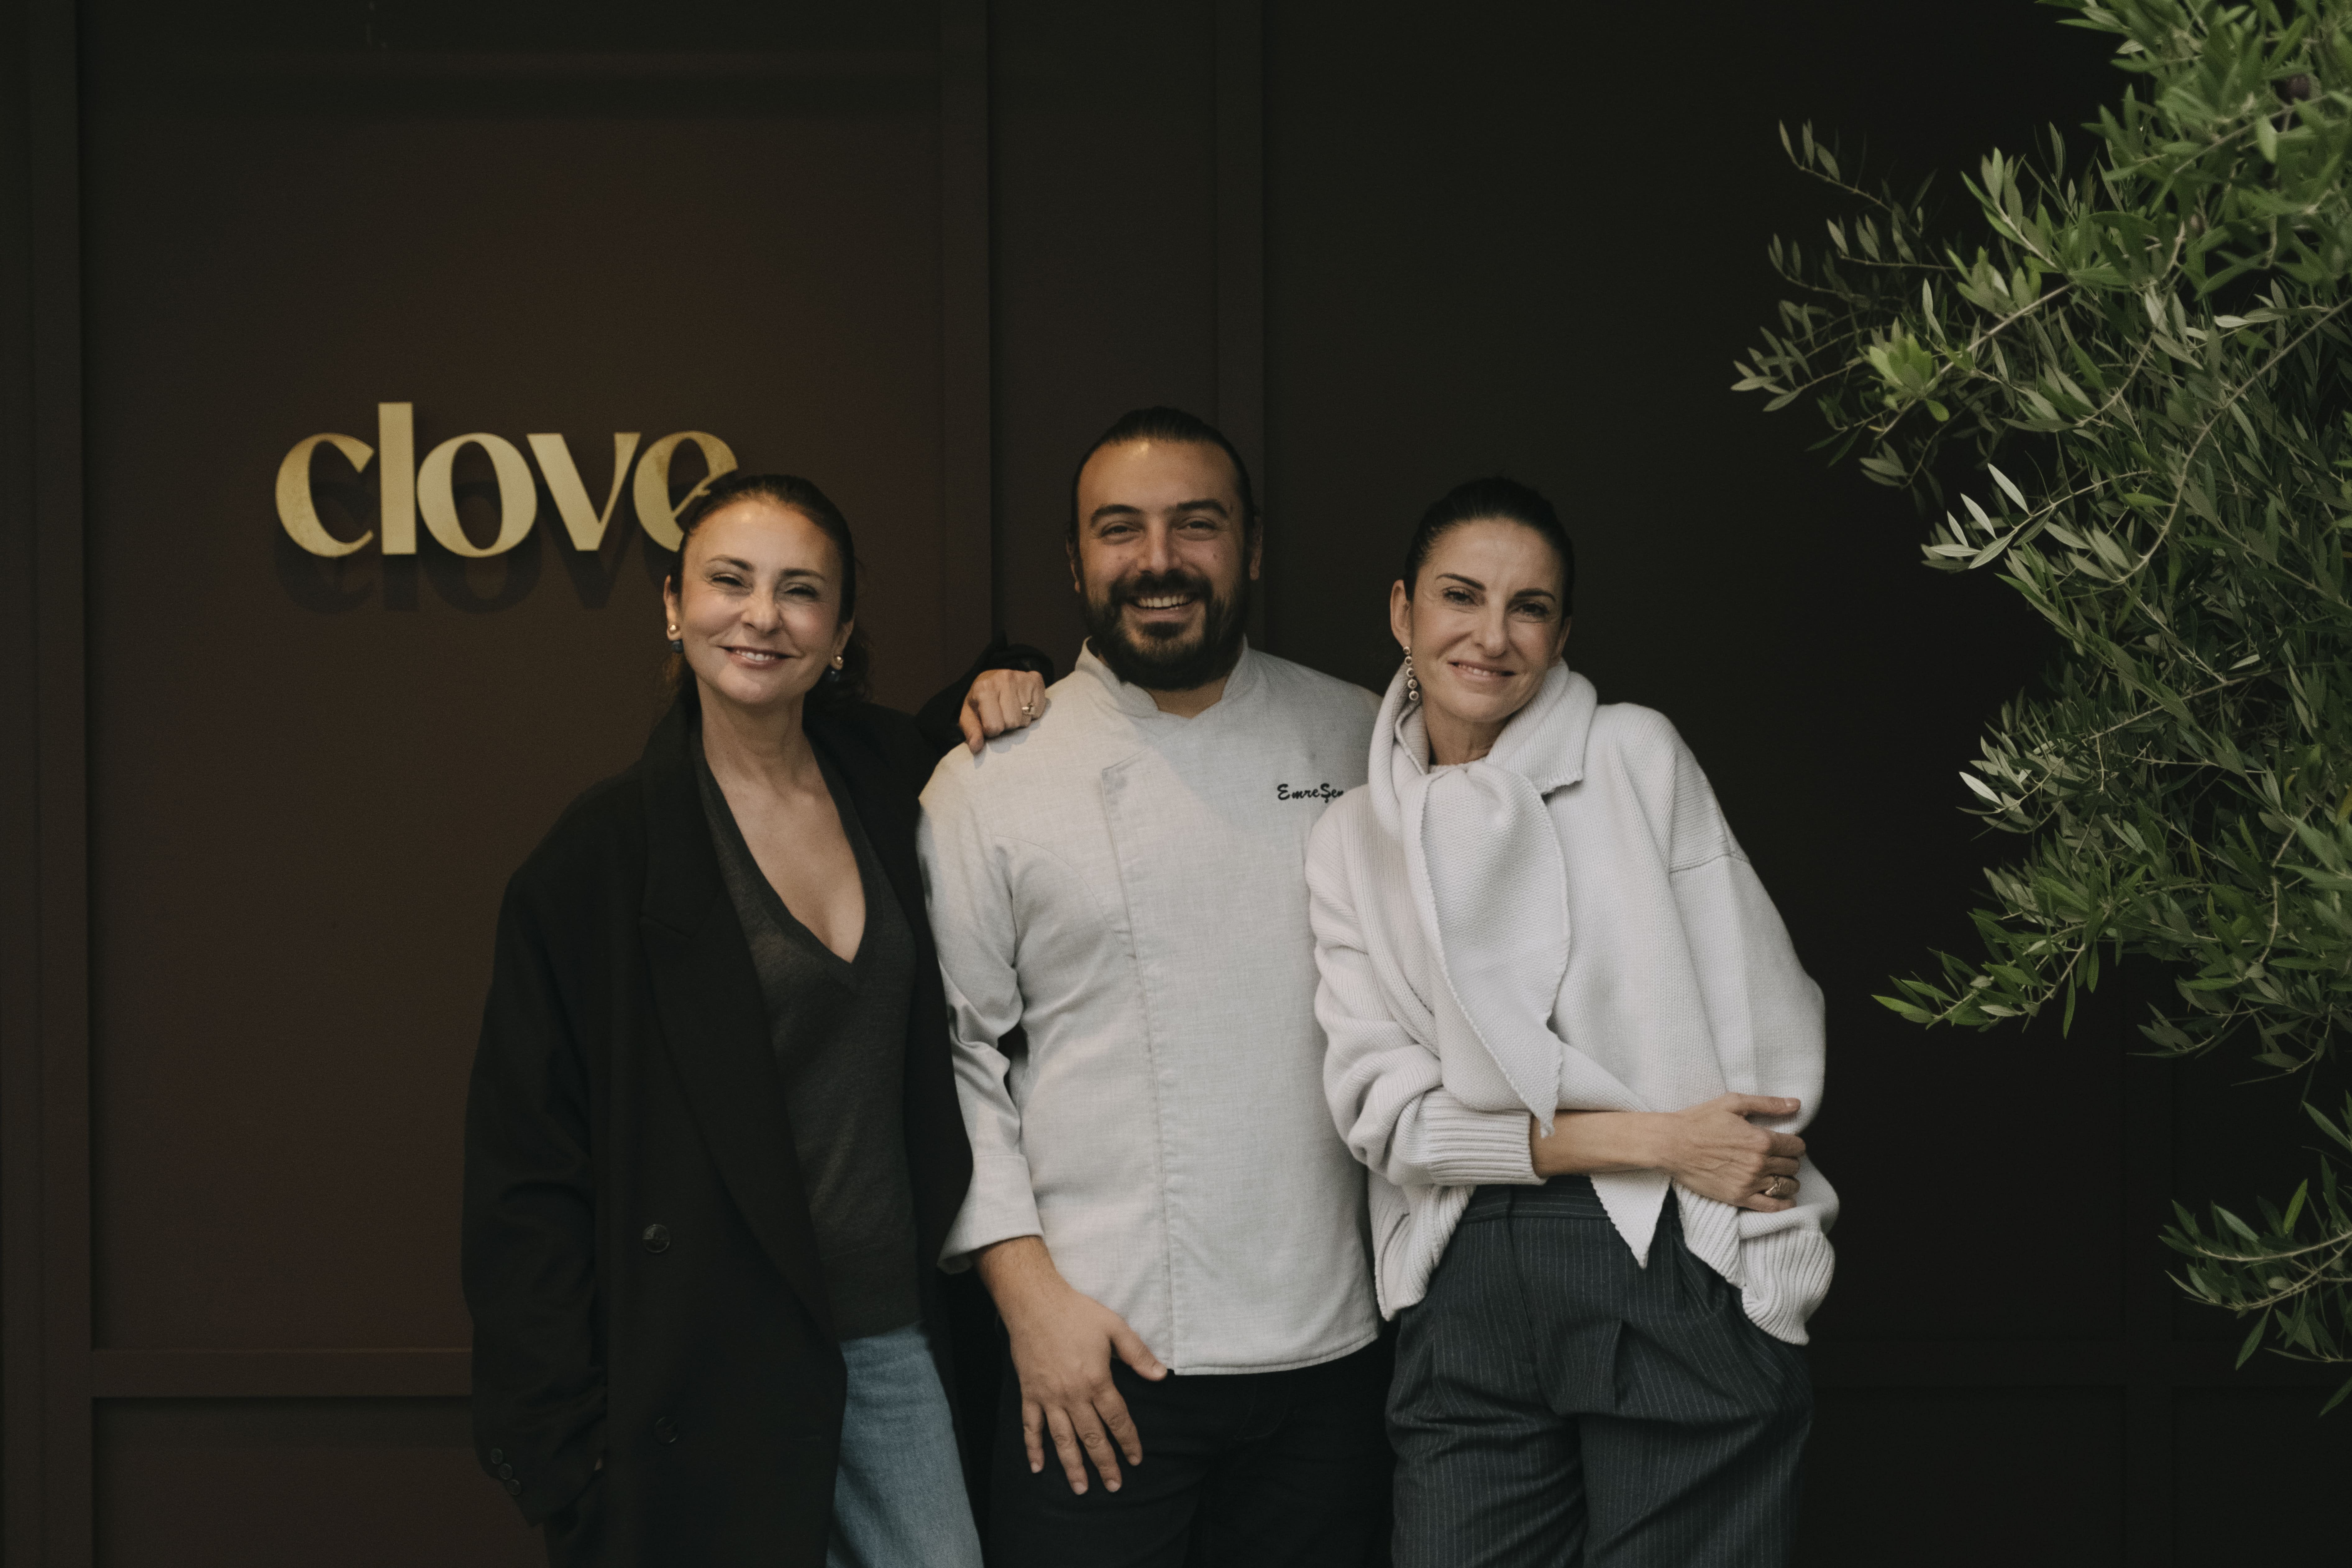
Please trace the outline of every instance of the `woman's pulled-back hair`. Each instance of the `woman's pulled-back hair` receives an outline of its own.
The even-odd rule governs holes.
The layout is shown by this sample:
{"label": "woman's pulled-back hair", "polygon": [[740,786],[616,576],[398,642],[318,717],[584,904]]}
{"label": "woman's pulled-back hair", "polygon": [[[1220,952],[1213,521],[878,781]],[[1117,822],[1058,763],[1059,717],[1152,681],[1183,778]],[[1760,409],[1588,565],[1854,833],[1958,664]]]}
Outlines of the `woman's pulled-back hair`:
{"label": "woman's pulled-back hair", "polygon": [[[729,472],[715,478],[680,510],[676,521],[680,532],[677,569],[682,572],[687,545],[698,527],[716,511],[744,500],[764,500],[804,517],[831,540],[842,563],[841,621],[854,621],[856,599],[857,563],[849,524],[842,512],[814,483],[794,475]],[[819,708],[867,699],[871,655],[862,632],[854,628],[842,652],[843,665],[838,671],[828,669],[805,700]],[[672,690],[683,689],[688,677],[684,655],[672,652],[664,670]]]}
{"label": "woman's pulled-back hair", "polygon": [[1417,576],[1441,537],[1464,523],[1490,520],[1515,522],[1537,533],[1551,547],[1560,567],[1560,611],[1563,616],[1571,613],[1576,562],[1572,543],[1550,503],[1536,489],[1504,476],[1491,476],[1459,484],[1426,509],[1407,549],[1402,575],[1409,596],[1417,589]]}

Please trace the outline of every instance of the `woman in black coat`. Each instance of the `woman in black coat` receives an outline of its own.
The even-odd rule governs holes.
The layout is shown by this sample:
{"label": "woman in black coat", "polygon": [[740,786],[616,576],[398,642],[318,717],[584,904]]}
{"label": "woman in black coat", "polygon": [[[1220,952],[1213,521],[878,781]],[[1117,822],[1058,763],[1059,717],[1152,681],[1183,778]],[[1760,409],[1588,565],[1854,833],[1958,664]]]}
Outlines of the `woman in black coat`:
{"label": "woman in black coat", "polygon": [[790,477],[725,475],[687,511],[678,572],[665,587],[679,694],[635,766],[576,800],[509,885],[467,1110],[463,1279],[475,1325],[474,1406],[478,1454],[565,1564],[835,1564],[836,1568],[975,1568],[979,1561],[937,1353],[944,1345],[935,1262],[971,1173],[915,848],[918,794],[934,760],[908,720],[856,700],[863,650],[852,638],[856,570],[846,522],[815,487]]}

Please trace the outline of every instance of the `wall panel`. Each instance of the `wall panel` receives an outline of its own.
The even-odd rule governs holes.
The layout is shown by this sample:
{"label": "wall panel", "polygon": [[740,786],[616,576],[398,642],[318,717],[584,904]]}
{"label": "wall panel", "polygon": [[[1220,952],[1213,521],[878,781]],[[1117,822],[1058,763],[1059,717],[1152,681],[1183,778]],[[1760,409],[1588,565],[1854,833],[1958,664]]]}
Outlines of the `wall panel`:
{"label": "wall panel", "polygon": [[[1810,1450],[1798,1561],[1809,1563],[1903,1563],[1907,1568],[1979,1568],[1990,1562],[2102,1568],[2128,1563],[2119,1526],[2123,1516],[2122,1396],[2114,1389],[2061,1387],[1952,1390],[1828,1390],[1822,1394]],[[2005,1435],[1999,1444],[1983,1440],[1990,1431]]]}
{"label": "wall panel", "polygon": [[2312,1419],[2313,1401],[2300,1390],[2232,1385],[2197,1390],[2181,1397],[2176,1414],[2174,1462],[2180,1483],[2170,1500],[2176,1516],[2176,1560],[2181,1563],[2245,1565],[2249,1568],[2339,1562],[2345,1553],[2340,1489],[2352,1455],[2352,1439]]}
{"label": "wall panel", "polygon": [[[416,554],[386,555],[379,402],[413,405],[416,458],[454,436],[561,433],[595,503],[613,479],[614,432],[712,431],[744,466],[808,473],[858,524],[878,696],[910,707],[963,662],[985,629],[988,542],[985,39],[977,5],[625,7],[519,15],[404,4],[189,15],[123,1],[39,16],[52,195],[87,189],[86,211],[50,203],[51,278],[19,286],[54,322],[91,321],[87,342],[55,336],[33,405],[58,437],[37,539],[60,554],[49,644],[58,678],[23,691],[59,739],[43,842],[58,863],[40,941],[78,966],[81,872],[92,884],[89,1087],[79,1089],[79,1014],[36,1014],[50,1065],[27,1080],[23,1036],[8,1038],[10,1125],[37,1104],[41,1184],[8,1173],[11,1258],[33,1238],[49,1296],[37,1317],[10,1297],[8,1392],[44,1400],[9,1426],[10,1561],[71,1563],[105,1562],[517,1562],[538,1555],[503,1497],[475,1470],[463,1408],[468,1329],[455,1281],[459,1115],[499,885],[568,797],[633,759],[659,706],[661,550],[624,487],[600,549],[576,549],[541,471],[532,531],[506,554],[469,561],[421,528]],[[312,491],[330,533],[370,542],[335,561],[297,548],[272,506],[279,456],[322,429],[379,447],[357,470],[331,450],[314,460]],[[492,541],[503,502],[478,447],[452,470],[465,545]],[[668,476],[673,505],[705,471],[690,446]],[[24,1376],[27,1327],[54,1352],[37,1382]]]}
{"label": "wall panel", "polygon": [[166,1563],[189,1568],[254,1568],[255,1564],[332,1565],[336,1568],[411,1568],[427,1563],[450,1568],[534,1568],[546,1561],[537,1532],[526,1530],[503,1494],[482,1479],[474,1457],[469,1418],[464,1400],[339,1400],[112,1401],[101,1406],[97,1433],[97,1496],[105,1523],[97,1560],[101,1568],[142,1568]]}
{"label": "wall panel", "polygon": [[1121,411],[1168,403],[1214,416],[1217,391],[1216,38],[1213,6],[1199,0],[1162,0],[1114,6],[1052,0],[1002,0],[992,8],[994,192],[997,590],[1001,623],[1013,637],[1045,647],[1066,672],[1083,637],[1065,555],[1071,475],[1078,454]]}
{"label": "wall panel", "polygon": [[[921,70],[796,94],[793,83],[428,83],[429,113],[407,80],[296,81],[257,100],[238,79],[118,77],[101,54],[89,110],[91,516],[99,1343],[126,1346],[462,1345],[467,1331],[451,1272],[460,1107],[499,885],[571,795],[632,761],[656,712],[663,552],[622,512],[598,556],[576,551],[549,503],[521,547],[489,561],[464,561],[425,536],[407,560],[364,549],[331,563],[293,549],[270,508],[280,453],[319,428],[376,439],[376,401],[413,401],[418,456],[464,432],[562,432],[593,500],[606,496],[616,432],[714,431],[745,465],[813,474],[863,527],[867,614],[885,694],[907,704],[940,679],[939,580],[920,568],[940,553],[936,84]],[[351,537],[383,526],[370,479],[331,453],[313,463]],[[497,537],[495,485],[478,447],[456,469],[477,545]]]}

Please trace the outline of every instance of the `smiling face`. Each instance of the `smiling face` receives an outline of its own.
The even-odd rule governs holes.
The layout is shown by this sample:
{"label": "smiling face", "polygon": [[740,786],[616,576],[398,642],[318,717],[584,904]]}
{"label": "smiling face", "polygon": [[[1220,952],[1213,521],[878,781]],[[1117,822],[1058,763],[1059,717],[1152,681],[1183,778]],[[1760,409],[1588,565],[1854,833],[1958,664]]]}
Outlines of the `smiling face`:
{"label": "smiling face", "polygon": [[1486,754],[1506,721],[1532,698],[1563,649],[1570,624],[1562,607],[1562,563],[1550,543],[1532,528],[1507,520],[1477,519],[1455,525],[1436,539],[1412,587],[1401,580],[1391,586],[1391,630],[1411,657],[1422,692],[1433,760],[1443,764],[1468,761]]}
{"label": "smiling face", "polygon": [[1076,484],[1077,531],[1070,560],[1091,644],[1099,658],[1123,680],[1157,691],[1191,690],[1223,678],[1238,657],[1247,608],[1247,584],[1258,576],[1260,552],[1255,531],[1248,527],[1234,468],[1221,449],[1204,443],[1136,440],[1100,448],[1083,466]]}
{"label": "smiling face", "polygon": [[842,560],[832,540],[807,516],[756,495],[726,506],[707,516],[688,537],[677,573],[664,584],[665,607],[704,696],[752,712],[780,712],[794,709],[845,647],[852,626],[841,618]]}

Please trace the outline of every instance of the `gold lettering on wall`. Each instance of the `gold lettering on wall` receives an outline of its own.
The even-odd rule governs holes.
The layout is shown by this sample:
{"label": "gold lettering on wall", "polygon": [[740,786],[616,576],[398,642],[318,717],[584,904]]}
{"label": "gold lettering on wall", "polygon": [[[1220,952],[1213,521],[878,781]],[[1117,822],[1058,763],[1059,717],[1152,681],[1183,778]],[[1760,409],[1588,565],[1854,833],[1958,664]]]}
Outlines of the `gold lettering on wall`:
{"label": "gold lettering on wall", "polygon": [[613,479],[603,511],[592,510],[588,496],[562,434],[530,434],[526,438],[545,479],[558,512],[575,548],[583,552],[598,551],[622,489],[640,434],[633,432],[614,434]]}
{"label": "gold lettering on wall", "polygon": [[[537,518],[538,493],[522,455],[511,443],[493,434],[477,432],[453,437],[432,448],[417,470],[415,500],[428,530],[437,542],[457,555],[479,558],[500,554],[520,543]],[[468,443],[480,446],[492,460],[500,499],[500,527],[495,541],[488,547],[475,545],[463,529],[454,494],[451,475],[457,452]]]}
{"label": "gold lettering on wall", "polygon": [[[700,431],[685,431],[663,437],[647,448],[638,465],[635,489],[635,501],[639,521],[647,534],[665,548],[675,552],[683,540],[676,523],[676,512],[700,494],[712,479],[736,468],[736,458],[723,440]],[[677,446],[691,440],[703,455],[709,472],[673,509],[668,498],[668,468]]]}
{"label": "gold lettering on wall", "polygon": [[306,437],[292,447],[282,460],[277,478],[276,500],[282,527],[299,546],[312,554],[333,559],[355,552],[375,536],[372,531],[348,542],[335,538],[326,531],[317,515],[310,473],[312,454],[320,443],[331,444],[352,465],[355,471],[363,470],[375,454],[368,445],[346,435],[325,433]]}
{"label": "gold lettering on wall", "polygon": [[379,437],[383,466],[380,471],[380,525],[383,536],[383,550],[386,555],[413,555],[416,552],[415,482],[415,471],[412,405],[404,402],[378,404]]}
{"label": "gold lettering on wall", "polygon": [[[510,440],[478,431],[443,441],[416,462],[413,404],[403,402],[378,403],[378,445],[374,447],[351,436],[329,432],[305,437],[284,456],[277,476],[276,499],[279,521],[289,539],[304,552],[329,559],[348,555],[380,536],[386,555],[415,555],[419,515],[436,542],[453,553],[476,559],[501,554],[522,543],[537,520],[538,492],[530,463]],[[737,467],[735,454],[722,439],[707,432],[689,430],[665,435],[638,454],[639,432],[614,435],[614,468],[602,510],[595,509],[562,435],[531,433],[526,439],[573,548],[590,553],[601,549],[635,458],[633,500],[640,525],[653,542],[673,552],[681,543],[675,515],[719,476]],[[377,529],[348,542],[330,534],[319,518],[310,479],[311,458],[321,444],[332,446],[359,471],[376,461],[380,510]],[[457,453],[468,443],[479,446],[491,460],[500,498],[498,536],[487,546],[476,544],[463,529],[455,495],[453,471]],[[674,506],[669,498],[669,470],[677,449],[690,442],[703,458],[707,474]]]}

